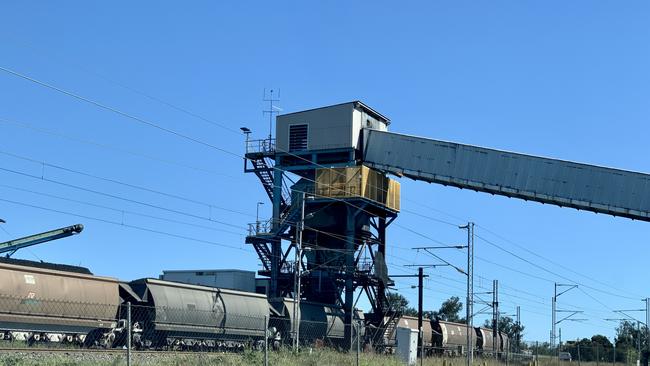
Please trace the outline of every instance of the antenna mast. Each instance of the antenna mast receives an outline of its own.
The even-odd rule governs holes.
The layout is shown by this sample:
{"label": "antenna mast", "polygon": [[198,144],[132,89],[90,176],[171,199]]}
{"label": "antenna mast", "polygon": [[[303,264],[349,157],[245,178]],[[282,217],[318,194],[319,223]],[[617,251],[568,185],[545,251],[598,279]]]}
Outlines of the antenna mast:
{"label": "antenna mast", "polygon": [[282,109],[279,107],[274,105],[274,102],[280,102],[280,89],[277,90],[277,96],[274,89],[270,89],[269,94],[264,88],[263,97],[263,101],[269,103],[268,110],[264,110],[263,114],[269,114],[269,143],[272,138],[273,124],[273,120],[274,114],[277,115]]}

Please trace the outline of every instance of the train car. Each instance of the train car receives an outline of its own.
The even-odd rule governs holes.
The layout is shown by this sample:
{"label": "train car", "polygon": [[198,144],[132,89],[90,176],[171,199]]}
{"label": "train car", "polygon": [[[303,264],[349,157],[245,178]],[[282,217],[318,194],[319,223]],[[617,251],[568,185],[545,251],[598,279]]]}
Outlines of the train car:
{"label": "train car", "polygon": [[510,343],[509,338],[507,334],[502,332],[499,332],[499,336],[501,341],[500,344],[499,352],[501,352],[502,357],[506,357],[507,355],[510,351]]}
{"label": "train car", "polygon": [[[422,325],[423,329],[423,344],[425,348],[430,348],[432,345],[432,339],[433,335],[431,323],[430,319],[423,317],[423,321]],[[418,318],[410,316],[402,316],[397,323],[397,327],[401,327],[410,328],[418,331]],[[393,341],[395,341],[396,333],[393,337]]]}
{"label": "train car", "polygon": [[478,355],[488,355],[493,356],[495,352],[499,353],[503,352],[503,344],[502,339],[501,332],[497,333],[496,337],[495,337],[492,329],[486,328],[476,328]]}
{"label": "train car", "polygon": [[[4,260],[0,264],[0,338],[10,340],[21,340],[33,343],[42,341],[61,342],[90,346],[111,346],[119,331],[117,317],[120,305],[120,298],[118,288],[118,280],[113,278],[94,276],[86,269],[70,266],[58,267],[54,265],[22,260],[13,262]],[[62,268],[67,270],[52,269]]]}
{"label": "train car", "polygon": [[[309,344],[320,343],[335,346],[343,346],[345,332],[344,315],[342,308],[335,306],[313,302],[301,301],[299,307],[298,318],[300,321],[299,334],[300,342],[304,344]],[[271,321],[270,325],[279,332],[280,336],[284,344],[290,344],[293,339],[294,327],[294,300],[290,298],[283,298],[269,301],[272,307],[275,315],[271,317]],[[363,314],[356,312],[355,320],[363,320]],[[363,325],[359,331],[361,337],[365,332]],[[353,328],[353,336],[356,336],[356,328]]]}
{"label": "train car", "polygon": [[257,343],[267,336],[267,320],[270,314],[266,296],[254,293],[238,291],[145,278],[133,281],[124,286],[123,293],[130,293],[131,299],[136,305],[132,309],[132,319],[143,332],[137,341],[139,347],[162,349],[201,349],[238,350]]}
{"label": "train car", "polygon": [[461,356],[466,351],[467,345],[467,324],[456,323],[438,320],[431,321],[432,327],[432,333],[433,349],[436,354],[448,356]]}
{"label": "train car", "polygon": [[[383,345],[387,348],[386,352],[392,352],[394,347],[396,344],[396,328],[400,327],[405,328],[409,328],[418,331],[418,318],[411,316],[401,316],[398,320],[395,327],[391,329],[387,329],[384,335]],[[423,344],[426,352],[431,354],[433,345],[433,337],[432,324],[431,320],[427,318],[423,318]]]}

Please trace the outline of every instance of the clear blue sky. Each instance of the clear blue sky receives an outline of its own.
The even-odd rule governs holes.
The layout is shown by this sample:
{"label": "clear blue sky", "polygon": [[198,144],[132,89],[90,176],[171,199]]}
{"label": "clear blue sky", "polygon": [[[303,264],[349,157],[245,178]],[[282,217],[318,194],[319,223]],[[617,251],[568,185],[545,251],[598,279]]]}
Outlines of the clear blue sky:
{"label": "clear blue sky", "polygon": [[[235,129],[247,125],[261,138],[269,128],[261,113],[263,88],[281,88],[281,108],[291,111],[359,99],[392,118],[392,131],[649,172],[648,141],[650,134],[650,5],[643,1],[591,1],[395,2],[331,2],[307,5],[300,2],[190,2],[111,2],[106,4],[79,2],[6,4],[0,17],[0,66],[18,71],[239,154],[243,151],[243,137],[134,92],[133,88]],[[0,72],[0,150],[36,159],[32,163],[0,153],[0,167],[49,179],[41,180],[0,171],[0,198],[234,246],[230,248],[158,234],[0,201],[0,216],[8,221],[0,240],[79,222],[87,226],[82,235],[20,251],[18,257],[89,266],[95,273],[127,279],[158,275],[162,269],[215,268],[259,268],[253,250],[243,244],[244,225],[254,220],[255,202],[268,201],[255,176],[242,174],[242,159],[178,138],[7,74]],[[561,296],[560,308],[584,310],[585,323],[562,323],[564,339],[601,333],[612,337],[615,324],[601,320],[613,316],[612,309],[644,307],[640,297],[650,296],[647,273],[650,224],[402,180],[403,208],[455,223],[475,220],[478,234],[550,270],[539,270],[477,239],[476,285],[489,287],[493,278],[500,280],[502,311],[512,314],[520,304],[527,340],[548,340],[553,282],[579,282],[585,286]],[[424,308],[437,308],[442,300],[454,294],[463,297],[463,277],[445,268],[429,272]],[[431,243],[395,226],[389,232],[391,273],[404,273],[404,265],[424,258],[407,248]],[[443,242],[455,243],[465,239],[462,230],[404,212],[398,220],[403,225]],[[38,160],[179,195],[245,213],[233,213],[117,185],[46,166]],[[52,179],[190,213],[192,218],[51,183]],[[114,211],[16,190],[10,186],[116,207]],[[121,209],[203,225],[209,229],[124,214]],[[415,303],[416,291],[408,288],[415,281],[400,279],[397,286]],[[462,253],[448,253],[446,259],[462,263]],[[224,226],[201,218],[210,217],[235,226]],[[269,202],[261,210],[268,217]]]}

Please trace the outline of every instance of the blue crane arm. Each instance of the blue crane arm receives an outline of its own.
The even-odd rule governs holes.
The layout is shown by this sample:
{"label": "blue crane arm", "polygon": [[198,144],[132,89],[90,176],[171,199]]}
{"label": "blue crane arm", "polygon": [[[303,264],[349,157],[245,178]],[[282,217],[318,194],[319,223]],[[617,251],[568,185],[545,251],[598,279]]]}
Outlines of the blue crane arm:
{"label": "blue crane arm", "polygon": [[19,249],[67,237],[80,233],[83,229],[82,223],[70,226],[53,230],[16,239],[0,243],[0,253],[7,253],[12,254]]}

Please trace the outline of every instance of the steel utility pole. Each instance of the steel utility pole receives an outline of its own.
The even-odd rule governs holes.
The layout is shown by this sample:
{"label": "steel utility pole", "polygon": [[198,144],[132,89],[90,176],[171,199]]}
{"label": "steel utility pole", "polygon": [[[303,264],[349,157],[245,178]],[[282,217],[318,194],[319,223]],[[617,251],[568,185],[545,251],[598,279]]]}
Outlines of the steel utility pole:
{"label": "steel utility pole", "polygon": [[492,321],[493,327],[492,325],[493,335],[492,333],[493,341],[493,354],[496,360],[498,357],[497,339],[498,329],[499,316],[498,303],[498,280],[493,280],[493,290],[492,292],[493,296],[492,307],[493,317]]}
{"label": "steel utility pole", "polygon": [[[474,234],[474,223],[470,221],[467,225],[458,227],[461,229],[467,229],[468,233],[467,241],[467,245],[456,245],[420,247],[410,248],[417,250],[423,250],[443,263],[441,264],[428,265],[429,267],[448,266],[452,267],[457,271],[467,276],[467,299],[466,303],[467,335],[467,366],[470,366],[473,360],[473,335],[473,311],[472,307],[473,301],[473,262],[474,256],[473,252]],[[433,249],[451,249],[462,249],[467,248],[467,270],[464,270],[454,265],[432,252]]]}
{"label": "steel utility pole", "polygon": [[[561,295],[565,293],[574,288],[578,287],[577,285],[565,284],[554,283],[554,295],[552,299],[552,320],[551,343],[551,348],[555,347],[556,339],[556,326],[561,322],[580,312],[574,312],[570,315],[564,318],[557,322],[557,312],[569,312],[571,311],[557,310],[557,298]],[[558,294],[558,287],[566,287],[566,289]]]}
{"label": "steel utility pole", "polygon": [[516,350],[518,354],[520,351],[520,345],[521,327],[520,310],[520,306],[516,306],[516,322],[517,326],[516,341]]}
{"label": "steel utility pole", "polygon": [[[421,364],[423,363],[424,353],[423,334],[423,282],[424,278],[429,276],[424,274],[423,267],[435,267],[438,265],[404,265],[407,267],[418,267],[418,275],[417,273],[418,281],[418,347],[420,350],[421,360]],[[390,277],[416,277],[416,275],[393,275]]]}
{"label": "steel utility pole", "polygon": [[418,347],[420,348],[421,366],[423,363],[424,356],[423,339],[423,280],[424,276],[423,271],[423,267],[419,267],[418,270]]}
{"label": "steel utility pole", "polygon": [[646,297],[646,298],[642,300],[645,301],[645,348],[646,352],[650,352],[650,298]]}
{"label": "steel utility pole", "polygon": [[[636,321],[637,323],[637,364],[639,364],[641,359],[641,335],[640,324],[644,324],[646,328],[646,335],[648,331],[647,329],[648,327],[647,319],[648,317],[648,306],[647,299],[641,300],[646,302],[646,308],[644,309],[619,310],[614,310],[615,313],[619,313],[624,315],[628,318],[622,319],[607,319],[607,320],[630,321],[628,320]],[[627,312],[646,312],[646,324],[628,314]]]}
{"label": "steel utility pole", "polygon": [[466,365],[471,366],[473,362],[473,335],[472,337],[473,329],[473,260],[474,238],[474,222],[468,222],[467,226],[461,226],[460,229],[467,229],[468,236],[467,239],[467,285],[466,310],[467,330],[467,356]]}
{"label": "steel utility pole", "polygon": [[302,242],[305,216],[305,202],[306,196],[304,191],[301,196],[302,201],[301,204],[301,218],[297,228],[297,238],[295,250],[295,259],[294,282],[294,307],[293,311],[294,327],[294,351],[297,351],[299,346],[299,333],[301,313],[299,309],[300,305],[301,279]]}

